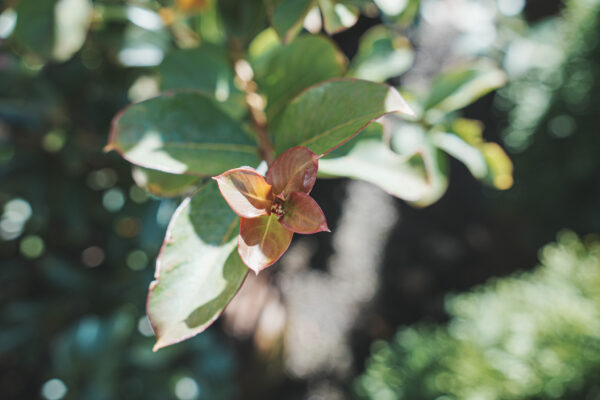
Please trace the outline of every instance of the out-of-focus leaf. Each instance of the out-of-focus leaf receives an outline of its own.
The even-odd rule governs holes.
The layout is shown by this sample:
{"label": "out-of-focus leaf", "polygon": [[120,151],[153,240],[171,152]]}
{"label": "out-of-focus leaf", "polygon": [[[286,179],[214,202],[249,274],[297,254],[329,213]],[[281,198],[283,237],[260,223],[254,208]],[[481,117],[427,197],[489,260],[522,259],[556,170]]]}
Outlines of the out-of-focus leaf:
{"label": "out-of-focus leaf", "polygon": [[358,52],[352,61],[349,75],[363,79],[382,82],[392,77],[398,76],[407,71],[412,64],[414,57],[412,49],[407,39],[403,36],[384,26],[378,26],[366,32],[361,38]]}
{"label": "out-of-focus leaf", "polygon": [[416,201],[423,197],[429,189],[423,159],[417,148],[412,154],[401,155],[391,150],[382,140],[382,126],[376,123],[371,125],[352,140],[319,161],[319,176],[323,178],[336,177],[347,177],[367,181],[377,186],[392,195],[407,200]]}
{"label": "out-of-focus leaf", "polygon": [[204,11],[214,6],[214,0],[176,0],[176,4],[179,9],[185,12],[191,13]]}
{"label": "out-of-focus leaf", "polygon": [[257,274],[277,261],[286,251],[292,239],[293,233],[285,228],[279,223],[275,214],[259,217],[250,219],[242,218],[240,226],[240,234],[238,238],[238,246],[239,254],[245,264]]}
{"label": "out-of-focus leaf", "polygon": [[[471,171],[473,175],[498,189],[502,190],[510,188],[513,183],[513,166],[512,162],[504,150],[498,144],[485,142],[482,136],[483,130],[483,124],[479,121],[462,118],[455,119],[450,127],[453,133],[457,135],[460,139],[473,148],[477,150],[486,167],[486,173],[482,175],[476,175],[466,162],[446,149],[447,152],[462,161]],[[478,159],[477,164],[482,163]]]}
{"label": "out-of-focus leaf", "polygon": [[468,105],[489,92],[503,86],[506,81],[505,73],[493,64],[481,61],[477,63],[459,66],[453,68],[443,73],[433,82],[431,90],[423,104],[425,110],[434,108],[442,112],[446,113],[460,109]]}
{"label": "out-of-focus leaf", "polygon": [[161,78],[161,90],[186,89],[192,89],[199,90],[211,95],[222,104],[222,108],[235,118],[242,116],[246,110],[243,95],[234,84],[234,74],[226,50],[218,46],[206,42],[200,48],[192,49],[176,50],[168,54],[158,68]]}
{"label": "out-of-focus leaf", "polygon": [[342,1],[332,0],[318,0],[323,18],[325,31],[330,34],[337,33],[353,26],[357,22],[359,14],[359,9],[355,6]]}
{"label": "out-of-focus leaf", "polygon": [[[118,58],[121,64],[128,67],[151,67],[158,66],[164,58],[165,54],[171,46],[170,37],[167,30],[163,27],[156,30],[147,29],[139,25],[131,23],[126,26],[122,47],[118,51]],[[148,10],[143,11],[152,13]],[[160,19],[157,14],[155,17]]]}
{"label": "out-of-focus leaf", "polygon": [[242,1],[236,0],[219,0],[218,5],[219,13],[224,24],[225,29],[230,36],[233,36],[237,45],[245,46],[260,32],[268,26],[267,14],[263,0],[246,0]]}
{"label": "out-of-focus leaf", "polygon": [[[202,13],[196,16],[199,26],[197,26],[198,33],[200,34],[204,42],[205,43],[224,44],[226,40],[225,30],[223,27],[223,21],[219,14],[218,8],[215,4],[211,4],[209,8],[204,9]],[[216,3],[216,0],[209,0],[210,3]]]}
{"label": "out-of-focus leaf", "polygon": [[285,108],[281,117],[273,128],[276,153],[280,154],[289,148],[296,146],[304,146],[309,148],[317,154],[323,154],[348,140],[373,121],[383,115],[393,112],[412,114],[412,112],[402,97],[394,88],[378,83],[346,78],[330,80],[314,86],[301,93]]}
{"label": "out-of-focus leaf", "polygon": [[206,94],[186,91],[167,94],[130,106],[117,115],[113,121],[112,128],[107,150],[116,150],[127,160],[139,166],[176,174],[205,175],[217,175],[229,169],[245,165],[255,166],[259,163],[255,142],[241,129],[240,124],[221,110],[219,103]]}
{"label": "out-of-focus leaf", "polygon": [[270,14],[271,24],[279,36],[284,42],[288,42],[294,38],[301,29],[304,18],[310,9],[314,4],[316,0],[268,0],[267,2],[269,16]]}
{"label": "out-of-focus leaf", "polygon": [[132,175],[136,184],[155,196],[168,198],[181,196],[189,194],[195,189],[194,185],[198,184],[203,178],[195,175],[178,175],[140,167],[133,167]]}
{"label": "out-of-focus leaf", "polygon": [[256,79],[260,89],[267,97],[267,117],[272,118],[279,113],[292,98],[308,87],[328,79],[341,76],[345,69],[345,59],[330,39],[320,36],[306,35],[298,38],[293,42],[274,51],[264,69],[257,69],[256,74]]}
{"label": "out-of-focus leaf", "polygon": [[248,270],[235,250],[238,219],[222,198],[215,182],[209,182],[192,197],[185,200],[177,210],[169,225],[163,246],[157,260],[155,279],[150,286],[147,305],[147,312],[157,338],[155,350],[181,341],[200,333],[213,323],[236,293],[243,282]]}
{"label": "out-of-focus leaf", "polygon": [[271,27],[266,29],[255,37],[253,41],[250,43],[248,51],[248,57],[255,73],[256,74],[266,68],[263,64],[268,62],[271,52],[281,47],[281,43],[279,39],[278,35],[274,29]]}
{"label": "out-of-focus leaf", "polygon": [[378,6],[385,16],[385,19],[390,19],[400,26],[403,27],[410,25],[419,10],[420,0],[374,0],[375,4]]}
{"label": "out-of-focus leaf", "polygon": [[476,147],[472,146],[456,135],[450,133],[438,132],[432,132],[430,135],[430,139],[433,144],[458,160],[464,164],[475,178],[482,179],[487,175],[488,171],[486,161],[481,151]]}
{"label": "out-of-focus leaf", "polygon": [[452,132],[459,136],[463,140],[467,143],[471,145],[476,145],[482,143],[483,125],[481,121],[474,120],[465,118],[458,118],[453,120],[450,129],[451,127]]}
{"label": "out-of-focus leaf", "polygon": [[448,163],[447,156],[440,150],[432,144],[429,135],[421,125],[417,124],[398,122],[397,118],[387,117],[387,127],[389,133],[391,148],[397,153],[406,157],[419,154],[422,158],[428,185],[427,189],[419,199],[414,201],[408,201],[413,205],[419,207],[424,207],[432,204],[441,198],[446,191],[448,186]]}
{"label": "out-of-focus leaf", "polygon": [[92,15],[92,5],[90,0],[20,0],[17,6],[17,22],[14,33],[15,39],[43,58],[51,59],[59,61],[66,61],[81,48],[86,38]]}
{"label": "out-of-focus leaf", "polygon": [[495,187],[502,190],[509,189],[513,184],[513,165],[511,160],[502,148],[496,143],[484,143],[479,146],[483,154],[488,165],[489,173],[487,180]]}

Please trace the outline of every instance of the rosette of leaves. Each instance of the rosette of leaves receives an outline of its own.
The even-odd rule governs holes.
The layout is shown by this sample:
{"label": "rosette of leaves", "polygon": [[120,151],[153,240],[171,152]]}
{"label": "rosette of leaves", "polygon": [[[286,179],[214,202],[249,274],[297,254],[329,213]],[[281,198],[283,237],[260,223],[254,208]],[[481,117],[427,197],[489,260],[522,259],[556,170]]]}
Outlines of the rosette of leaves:
{"label": "rosette of leaves", "polygon": [[[244,62],[232,64],[226,49],[205,45],[191,50],[180,50],[167,56],[159,70],[162,86],[170,90],[159,96],[127,107],[114,118],[107,149],[116,151],[136,167],[139,180],[156,195],[177,195],[193,190],[193,194],[185,198],[171,219],[157,264],[155,278],[150,287],[146,309],[157,338],[156,349],[184,340],[206,329],[222,312],[244,281],[249,266],[258,271],[277,259],[264,247],[254,246],[252,259],[263,257],[270,260],[257,266],[240,257],[238,235],[244,236],[244,218],[240,232],[240,219],[220,194],[217,182],[205,178],[228,175],[227,171],[251,171],[264,161],[271,164],[265,181],[259,185],[268,203],[262,209],[266,214],[255,217],[275,218],[275,224],[284,227],[270,239],[291,239],[291,232],[308,233],[326,229],[324,216],[313,229],[298,228],[297,221],[284,219],[272,205],[280,201],[286,213],[308,210],[310,185],[295,188],[288,192],[274,179],[286,168],[277,167],[278,161],[285,160],[286,151],[301,146],[305,154],[314,154],[315,170],[309,174],[314,183],[317,160],[350,140],[375,120],[388,113],[412,114],[410,108],[395,88],[376,82],[343,77],[346,71],[345,59],[330,39],[306,34],[285,45],[263,46],[251,59],[253,70]],[[283,186],[294,179],[286,175]],[[264,178],[253,171],[258,182]],[[269,192],[269,186],[277,187],[276,192]]]}
{"label": "rosette of leaves", "polygon": [[324,214],[316,202],[309,194],[316,181],[319,157],[307,148],[298,146],[286,151],[274,160],[265,178],[256,170],[247,167],[232,169],[214,178],[217,182],[222,195],[234,212],[241,218],[238,239],[238,252],[243,262],[251,269],[257,273],[276,262],[288,248],[294,233],[309,234],[325,231],[330,232]]}

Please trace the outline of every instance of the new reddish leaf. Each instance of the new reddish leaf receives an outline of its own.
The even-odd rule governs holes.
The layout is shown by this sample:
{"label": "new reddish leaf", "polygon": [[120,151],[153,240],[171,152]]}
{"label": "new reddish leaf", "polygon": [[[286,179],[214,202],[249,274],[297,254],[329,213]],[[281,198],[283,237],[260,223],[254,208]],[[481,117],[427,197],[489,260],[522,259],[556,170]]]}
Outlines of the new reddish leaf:
{"label": "new reddish leaf", "polygon": [[238,239],[238,251],[241,258],[244,263],[257,274],[262,270],[275,263],[288,248],[292,239],[293,233],[282,226],[277,220],[277,216],[273,214],[269,216],[262,216],[255,218],[241,218],[240,231]]}
{"label": "new reddish leaf", "polygon": [[213,178],[217,181],[221,193],[229,205],[235,213],[244,218],[252,218],[265,215],[271,204],[270,195],[271,187],[259,173],[252,169],[248,168],[233,169]]}
{"label": "new reddish leaf", "polygon": [[313,198],[302,192],[291,192],[288,198],[284,205],[285,214],[279,220],[280,224],[289,230],[297,233],[306,234],[316,233],[322,231],[330,232],[325,217],[321,209]]}
{"label": "new reddish leaf", "polygon": [[299,192],[310,193],[316,181],[319,156],[306,147],[297,146],[289,149],[284,152],[274,160],[267,174],[266,178],[267,182],[273,186],[273,194],[279,194],[284,193],[285,196],[292,192]]}

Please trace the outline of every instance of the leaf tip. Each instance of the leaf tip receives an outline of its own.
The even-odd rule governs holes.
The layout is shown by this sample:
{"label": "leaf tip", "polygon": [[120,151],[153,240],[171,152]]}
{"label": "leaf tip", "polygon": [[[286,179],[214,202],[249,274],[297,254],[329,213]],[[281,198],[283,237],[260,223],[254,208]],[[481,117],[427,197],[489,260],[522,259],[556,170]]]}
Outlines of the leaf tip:
{"label": "leaf tip", "polygon": [[102,150],[106,153],[112,151],[116,149],[116,145],[112,142],[109,142],[104,146]]}
{"label": "leaf tip", "polygon": [[166,344],[164,344],[159,338],[153,347],[152,350],[154,352],[156,352],[166,346],[168,345]]}
{"label": "leaf tip", "polygon": [[391,86],[385,99],[385,109],[389,112],[396,112],[408,115],[412,117],[416,117],[415,113],[408,104],[398,91]]}

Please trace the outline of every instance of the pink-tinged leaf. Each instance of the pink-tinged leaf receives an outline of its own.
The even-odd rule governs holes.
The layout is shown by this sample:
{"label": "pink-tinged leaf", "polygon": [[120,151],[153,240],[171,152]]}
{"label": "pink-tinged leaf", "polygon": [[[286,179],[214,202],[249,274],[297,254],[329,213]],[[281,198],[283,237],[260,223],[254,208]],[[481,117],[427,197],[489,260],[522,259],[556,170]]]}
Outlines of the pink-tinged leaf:
{"label": "pink-tinged leaf", "polygon": [[272,185],[274,194],[281,194],[283,191],[285,196],[292,192],[299,192],[310,193],[316,181],[319,156],[306,147],[298,146],[289,149],[284,152],[275,159],[267,173],[266,179],[268,183]]}
{"label": "pink-tinged leaf", "polygon": [[262,216],[250,219],[242,218],[240,225],[240,231],[238,239],[238,251],[241,258],[244,263],[257,274],[264,269],[276,262],[288,248],[294,233],[286,229],[278,222],[277,217],[275,214],[268,216]]}
{"label": "pink-tinged leaf", "polygon": [[324,231],[330,232],[323,212],[314,199],[305,193],[301,192],[292,192],[284,205],[285,214],[278,220],[284,227],[294,232],[304,234],[309,234]]}
{"label": "pink-tinged leaf", "polygon": [[271,187],[265,180],[263,176],[251,168],[238,168],[233,169],[213,178],[217,181],[221,193],[229,205],[235,213],[244,218],[253,218],[266,214],[271,205],[270,195]]}

